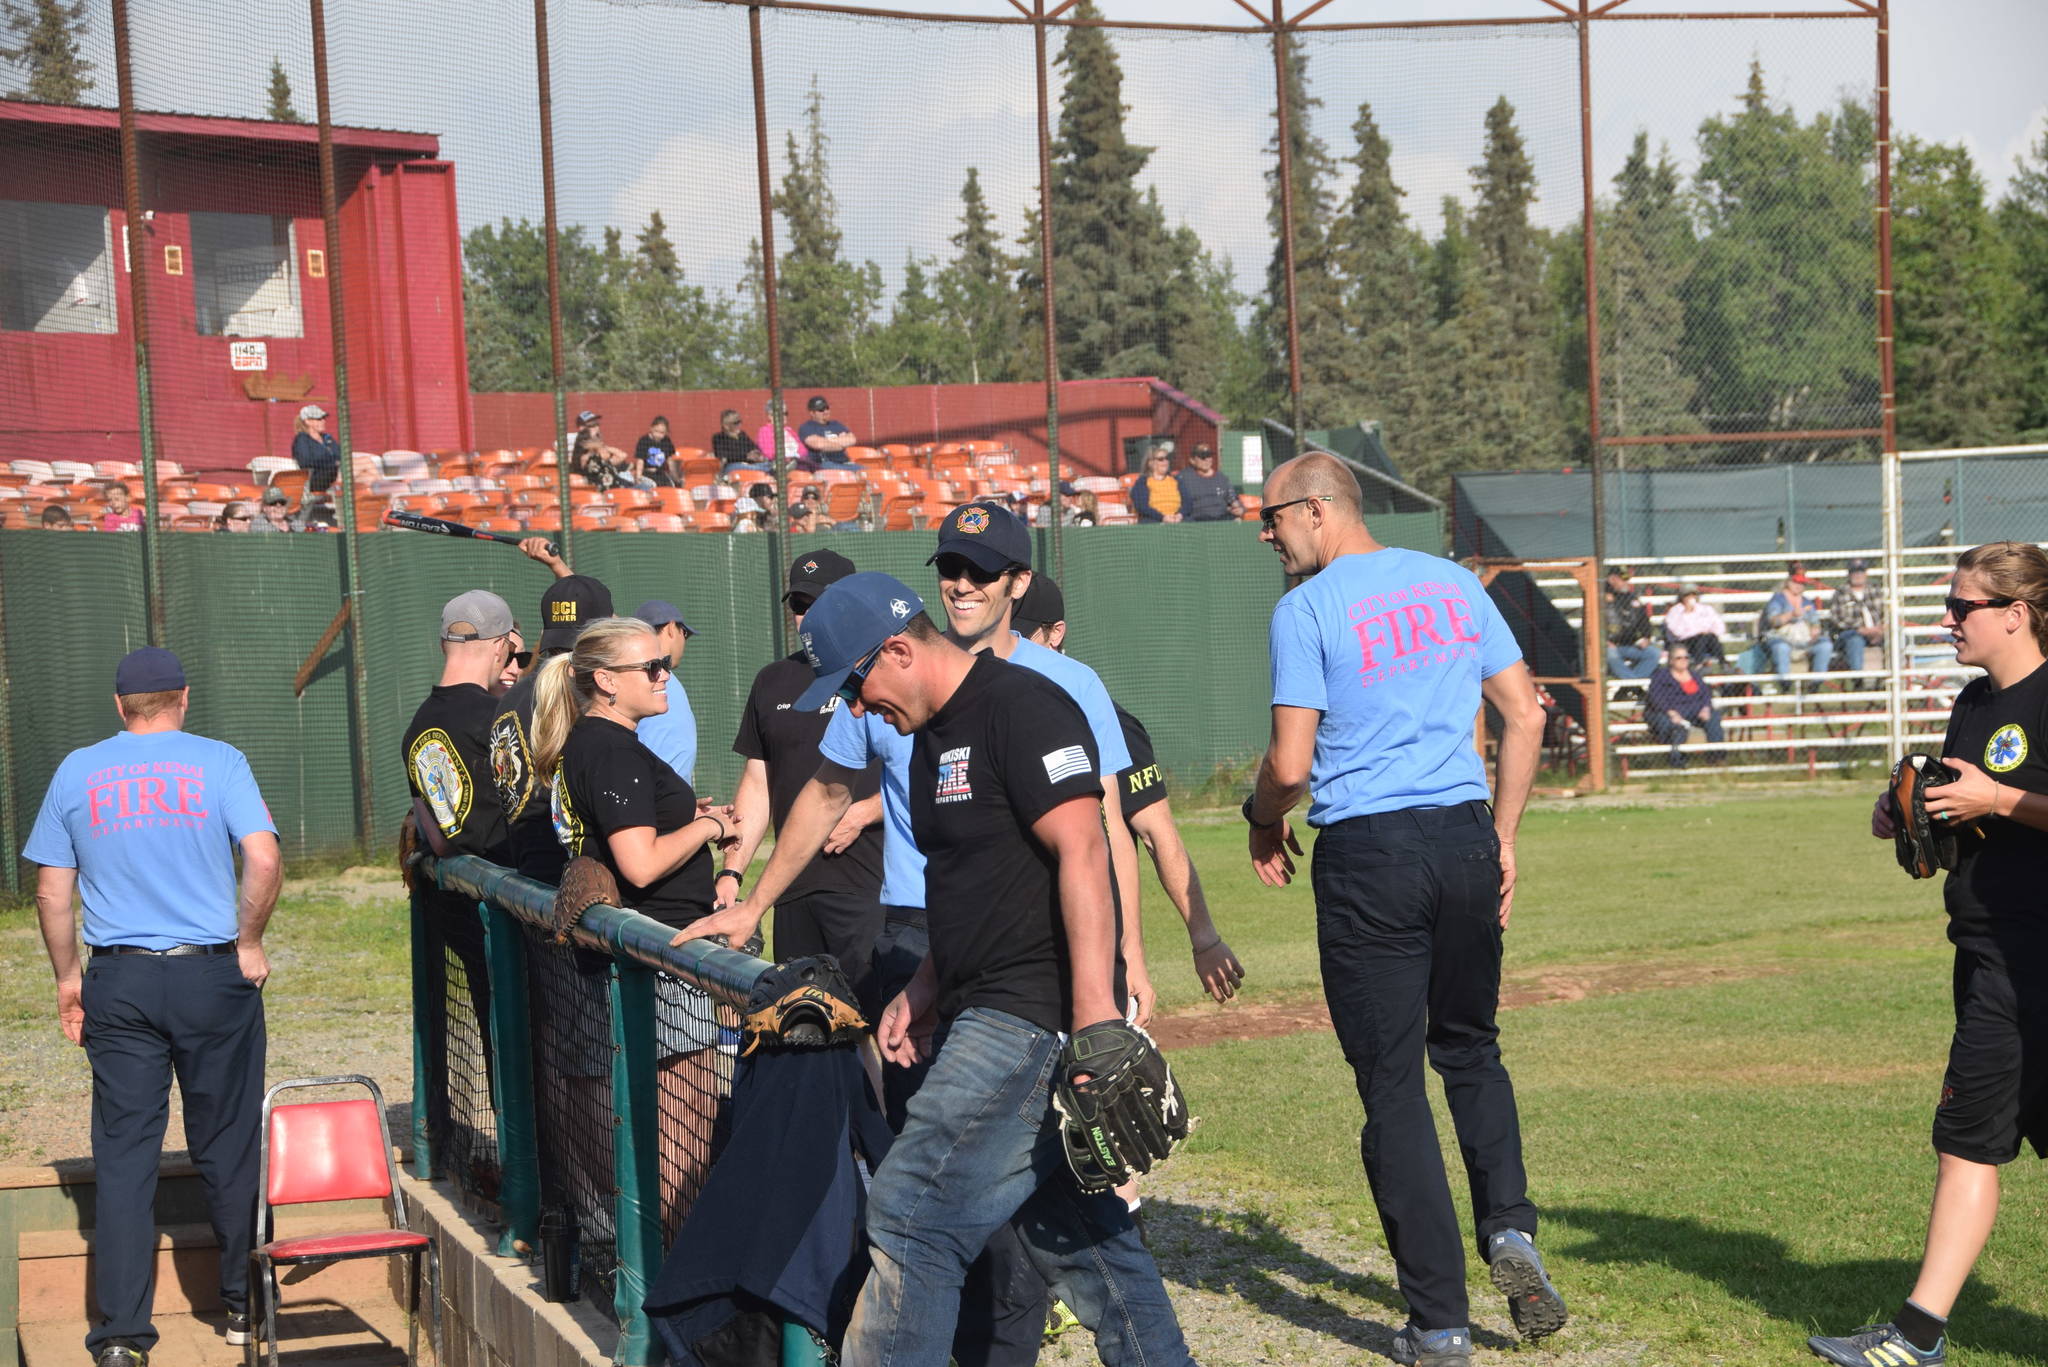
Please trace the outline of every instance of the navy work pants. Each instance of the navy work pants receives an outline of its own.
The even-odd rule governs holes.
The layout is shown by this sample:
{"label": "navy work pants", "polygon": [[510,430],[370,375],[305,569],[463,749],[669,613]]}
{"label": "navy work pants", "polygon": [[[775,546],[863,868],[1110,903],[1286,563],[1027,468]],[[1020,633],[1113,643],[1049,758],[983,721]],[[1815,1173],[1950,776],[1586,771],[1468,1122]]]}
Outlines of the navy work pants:
{"label": "navy work pants", "polygon": [[247,1313],[249,1258],[254,1224],[266,1040],[261,990],[241,975],[236,954],[206,956],[110,955],[90,958],[83,983],[84,1043],[93,1073],[92,1149],[96,1172],[95,1265],[93,1293],[101,1318],[85,1339],[92,1354],[111,1339],[125,1339],[146,1350],[158,1339],[152,1320],[157,1231],[152,1216],[173,1075],[181,1090],[188,1150],[206,1190],[209,1216],[220,1253],[221,1297],[229,1312]]}
{"label": "navy work pants", "polygon": [[1312,873],[1322,974],[1334,1026],[1364,1105],[1361,1157],[1414,1324],[1426,1330],[1469,1325],[1464,1248],[1425,1088],[1424,1057],[1441,1077],[1469,1181],[1478,1245],[1503,1228],[1536,1233],[1536,1211],[1528,1200],[1514,1090],[1500,1056],[1495,1023],[1503,942],[1498,917],[1499,849],[1487,804],[1475,801],[1449,807],[1408,809],[1353,818],[1323,828],[1315,844]]}

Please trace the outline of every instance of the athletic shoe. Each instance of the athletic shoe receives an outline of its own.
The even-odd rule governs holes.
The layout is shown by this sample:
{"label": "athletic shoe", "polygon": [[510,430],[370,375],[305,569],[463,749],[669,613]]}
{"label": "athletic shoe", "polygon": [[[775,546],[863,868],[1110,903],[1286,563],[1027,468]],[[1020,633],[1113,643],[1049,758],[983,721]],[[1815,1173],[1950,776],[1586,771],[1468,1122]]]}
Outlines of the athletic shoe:
{"label": "athletic shoe", "polygon": [[1529,1237],[1517,1230],[1504,1230],[1491,1235],[1487,1245],[1487,1259],[1493,1284],[1507,1297],[1509,1312],[1518,1333],[1524,1338],[1533,1341],[1552,1335],[1564,1327],[1568,1317],[1567,1307],[1547,1276],[1542,1259]]}
{"label": "athletic shoe", "polygon": [[224,1334],[225,1342],[232,1346],[247,1345],[250,1337],[250,1318],[248,1314],[230,1312],[227,1317]]}
{"label": "athletic shoe", "polygon": [[1062,1300],[1055,1299],[1050,1302],[1042,1340],[1048,1345],[1072,1328],[1079,1327],[1080,1323],[1072,1311]]}
{"label": "athletic shoe", "polygon": [[109,1342],[99,1350],[94,1360],[96,1367],[147,1367],[148,1355],[146,1351],[125,1340],[117,1339]]}
{"label": "athletic shoe", "polygon": [[1468,1328],[1455,1328],[1424,1331],[1409,1323],[1394,1334],[1390,1354],[1393,1361],[1407,1367],[1470,1367],[1472,1339]]}
{"label": "athletic shoe", "polygon": [[1808,1348],[1813,1354],[1840,1367],[1939,1367],[1946,1362],[1945,1338],[1931,1350],[1923,1351],[1911,1344],[1893,1324],[1864,1326],[1847,1337],[1809,1337]]}

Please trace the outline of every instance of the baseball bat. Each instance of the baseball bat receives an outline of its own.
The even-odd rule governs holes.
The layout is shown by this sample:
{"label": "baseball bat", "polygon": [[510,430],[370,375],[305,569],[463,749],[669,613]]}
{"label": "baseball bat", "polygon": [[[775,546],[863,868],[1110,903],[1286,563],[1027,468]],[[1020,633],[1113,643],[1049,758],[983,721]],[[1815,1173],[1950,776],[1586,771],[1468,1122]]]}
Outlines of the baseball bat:
{"label": "baseball bat", "polygon": [[[420,532],[456,537],[481,539],[517,546],[523,538],[471,527],[458,522],[401,511],[387,511],[384,521],[389,525]],[[547,545],[548,555],[559,556],[559,547],[551,540]]]}

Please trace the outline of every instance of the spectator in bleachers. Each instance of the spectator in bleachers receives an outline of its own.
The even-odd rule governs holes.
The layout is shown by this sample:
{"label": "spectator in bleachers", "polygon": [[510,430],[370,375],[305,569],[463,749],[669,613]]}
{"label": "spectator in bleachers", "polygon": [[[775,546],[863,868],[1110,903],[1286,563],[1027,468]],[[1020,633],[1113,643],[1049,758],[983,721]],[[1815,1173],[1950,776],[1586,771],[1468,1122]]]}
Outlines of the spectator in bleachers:
{"label": "spectator in bleachers", "polygon": [[251,526],[252,531],[261,533],[290,532],[297,530],[291,519],[289,512],[290,502],[289,495],[281,488],[271,486],[265,488],[260,501],[258,517]]}
{"label": "spectator in bleachers", "polygon": [[743,496],[735,501],[732,513],[731,531],[736,534],[766,531],[765,510],[752,496]]}
{"label": "spectator in bleachers", "polygon": [[755,443],[763,461],[770,462],[778,457],[784,457],[799,464],[799,468],[814,469],[816,465],[804,466],[802,462],[806,449],[797,433],[785,423],[781,429],[779,446],[774,420],[774,405],[771,401],[764,410],[769,415],[756,434]]}
{"label": "spectator in bleachers", "polygon": [[792,508],[792,518],[806,511],[812,518],[818,530],[831,530],[835,525],[827,515],[827,502],[822,485],[808,484],[802,487],[797,506]]}
{"label": "spectator in bleachers", "polygon": [[1670,744],[1669,767],[1685,768],[1688,757],[1678,748],[1687,741],[1692,726],[1702,727],[1709,742],[1719,744],[1724,738],[1721,719],[1713,704],[1713,686],[1706,678],[1693,672],[1691,651],[1683,643],[1671,647],[1666,665],[1656,670],[1649,678],[1645,720],[1655,741]]}
{"label": "spectator in bleachers", "polygon": [[643,476],[639,464],[632,455],[604,441],[599,422],[600,414],[586,409],[578,417],[579,426],[573,437],[572,468],[582,473],[596,489],[605,490],[624,485],[642,488],[654,487]]}
{"label": "spectator in bleachers", "polygon": [[1145,473],[1131,487],[1131,504],[1138,521],[1153,523],[1177,523],[1182,521],[1182,496],[1181,487],[1171,468],[1171,444],[1162,443],[1154,446],[1147,457]]}
{"label": "spectator in bleachers", "polygon": [[1229,521],[1243,518],[1244,508],[1236,488],[1218,468],[1216,454],[1212,447],[1199,442],[1192,449],[1189,466],[1183,468],[1176,477],[1180,488],[1182,520],[1192,522]]}
{"label": "spectator in bleachers", "polygon": [[1885,619],[1883,598],[1879,588],[1868,581],[1868,561],[1857,559],[1848,562],[1846,583],[1834,592],[1830,601],[1829,624],[1835,645],[1847,670],[1858,671],[1864,669],[1866,651],[1883,640]]}
{"label": "spectator in bleachers", "polygon": [[301,521],[301,530],[308,532],[331,532],[338,531],[338,518],[332,503],[321,501],[302,507]]}
{"label": "spectator in bleachers", "polygon": [[633,455],[634,464],[640,477],[652,486],[679,487],[680,473],[676,459],[676,451],[670,432],[668,419],[664,416],[657,416],[651,420],[647,432],[638,439]]}
{"label": "spectator in bleachers", "polygon": [[1099,496],[1091,490],[1076,491],[1071,497],[1069,517],[1069,525],[1078,526],[1098,526],[1100,519]]}
{"label": "spectator in bleachers", "polygon": [[133,505],[131,492],[125,482],[113,481],[106,486],[107,508],[99,517],[99,528],[104,531],[139,531],[144,528],[143,511]]}
{"label": "spectator in bleachers", "polygon": [[1033,510],[1031,525],[1042,528],[1051,526],[1056,511],[1062,526],[1076,525],[1076,505],[1074,501],[1078,496],[1078,489],[1068,481],[1061,481],[1055,494]]}
{"label": "spectator in bleachers", "polygon": [[789,520],[789,531],[793,534],[811,534],[828,529],[823,525],[816,506],[800,500],[792,507]]}
{"label": "spectator in bleachers", "polygon": [[1660,651],[1651,641],[1651,626],[1647,612],[1632,585],[1631,573],[1627,567],[1616,565],[1608,569],[1603,597],[1602,616],[1606,645],[1606,667],[1611,678],[1646,679],[1657,668]]}
{"label": "spectator in bleachers", "polygon": [[1662,627],[1664,644],[1668,651],[1684,645],[1692,658],[1704,669],[1709,663],[1725,663],[1724,639],[1727,633],[1726,621],[1715,607],[1702,601],[1700,588],[1697,584],[1685,583],[1679,586],[1677,599],[1666,612]]}
{"label": "spectator in bleachers", "polygon": [[51,503],[45,506],[41,514],[40,525],[43,530],[72,530],[75,524],[68,509],[61,503]]}
{"label": "spectator in bleachers", "polygon": [[799,468],[810,470],[822,468],[858,469],[845,455],[846,450],[856,444],[856,437],[846,425],[833,419],[829,400],[824,395],[814,395],[808,402],[809,419],[800,427],[798,435],[804,449],[798,460]]}
{"label": "spectator in bleachers", "polygon": [[1769,654],[1774,673],[1783,687],[1790,684],[1792,658],[1795,652],[1808,658],[1811,673],[1824,673],[1829,667],[1833,652],[1833,644],[1819,610],[1806,600],[1801,579],[1789,575],[1768,602],[1760,619],[1761,637]]}
{"label": "spectator in bleachers", "polygon": [[291,452],[292,457],[299,468],[310,472],[306,487],[308,493],[322,492],[332,486],[338,476],[341,453],[335,437],[327,431],[328,413],[318,404],[306,404],[298,412]]}
{"label": "spectator in bleachers", "polygon": [[764,481],[756,481],[747,487],[745,497],[752,500],[762,513],[761,522],[764,529],[773,523],[779,506],[775,484]]}
{"label": "spectator in bleachers", "polygon": [[738,410],[728,409],[721,414],[719,431],[711,438],[711,452],[721,462],[722,474],[737,470],[759,471],[768,468],[761,449],[753,437],[743,432],[743,418]]}
{"label": "spectator in bleachers", "polygon": [[215,530],[219,532],[252,533],[257,516],[256,506],[250,501],[237,499],[226,504],[217,518]]}

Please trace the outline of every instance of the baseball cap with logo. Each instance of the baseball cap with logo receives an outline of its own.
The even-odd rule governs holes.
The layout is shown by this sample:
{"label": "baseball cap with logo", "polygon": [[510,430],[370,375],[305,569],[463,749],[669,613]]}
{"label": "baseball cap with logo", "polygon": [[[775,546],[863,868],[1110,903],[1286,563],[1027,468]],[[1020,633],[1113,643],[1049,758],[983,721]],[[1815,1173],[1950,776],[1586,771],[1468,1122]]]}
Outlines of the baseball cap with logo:
{"label": "baseball cap with logo", "polygon": [[319,404],[308,404],[299,409],[298,418],[303,421],[325,419],[329,414]]}
{"label": "baseball cap with logo", "polygon": [[514,628],[513,615],[507,603],[499,596],[487,590],[470,590],[445,603],[441,617],[441,639],[445,642],[462,642],[503,637]]}
{"label": "baseball cap with logo", "polygon": [[614,615],[613,601],[608,588],[595,578],[582,575],[572,575],[556,580],[543,594],[541,611],[543,628],[538,647],[543,653],[570,649],[585,626],[597,619]]}
{"label": "baseball cap with logo", "polygon": [[593,410],[584,410],[578,413],[577,422],[581,425],[587,425],[599,421],[601,415]]}
{"label": "baseball cap with logo", "polygon": [[799,555],[791,564],[788,577],[789,588],[783,596],[785,603],[795,600],[815,601],[825,588],[856,573],[856,567],[847,557],[830,550],[821,549]]}
{"label": "baseball cap with logo", "polygon": [[674,624],[679,627],[686,638],[698,634],[687,623],[676,606],[665,600],[646,600],[635,609],[631,616],[652,627]]}
{"label": "baseball cap with logo", "polygon": [[187,687],[187,680],[178,657],[170,650],[159,647],[143,647],[126,654],[117,665],[114,684],[115,693],[122,696],[176,690]]}
{"label": "baseball cap with logo", "polygon": [[829,409],[830,401],[823,395],[814,395],[808,400],[807,409],[814,412]]}
{"label": "baseball cap with logo", "polygon": [[1035,573],[1026,589],[1012,610],[1011,628],[1028,639],[1040,626],[1066,621],[1063,595],[1055,580],[1043,573]]}
{"label": "baseball cap with logo", "polygon": [[925,609],[922,598],[892,576],[879,572],[854,573],[827,587],[805,617],[801,637],[803,653],[815,679],[794,704],[797,711],[815,711],[844,687],[860,665],[867,664],[883,642],[900,632]]}
{"label": "baseball cap with logo", "polygon": [[1014,565],[1029,568],[1031,564],[1031,537],[1023,522],[1005,508],[991,502],[969,502],[950,512],[941,525],[937,548],[926,563],[931,564],[945,554],[961,554],[986,573],[998,574]]}

